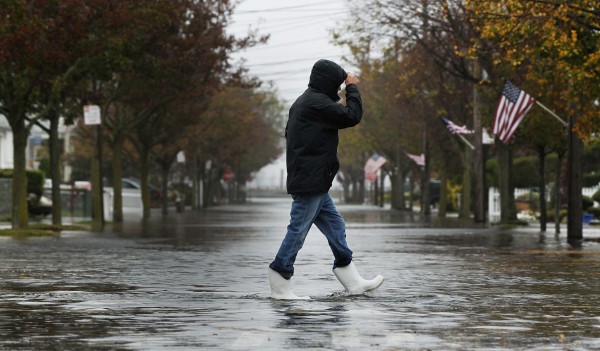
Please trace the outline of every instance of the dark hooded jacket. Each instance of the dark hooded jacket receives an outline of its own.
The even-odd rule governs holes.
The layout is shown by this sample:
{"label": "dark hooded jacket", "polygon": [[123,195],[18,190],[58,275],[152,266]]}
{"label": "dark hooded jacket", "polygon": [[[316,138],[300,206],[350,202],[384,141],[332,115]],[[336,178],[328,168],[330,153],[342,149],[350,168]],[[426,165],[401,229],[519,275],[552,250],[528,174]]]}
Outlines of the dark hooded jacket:
{"label": "dark hooded jacket", "polygon": [[346,87],[346,107],[336,102],[340,99],[338,92],[340,85],[345,81],[347,74],[338,64],[327,60],[318,60],[312,68],[308,89],[294,102],[289,111],[289,117],[286,127],[286,134],[287,190],[289,194],[308,194],[328,192],[335,176],[339,169],[339,162],[337,156],[337,150],[339,139],[337,130],[358,125],[362,117],[362,103],[358,88],[355,84],[351,84]]}

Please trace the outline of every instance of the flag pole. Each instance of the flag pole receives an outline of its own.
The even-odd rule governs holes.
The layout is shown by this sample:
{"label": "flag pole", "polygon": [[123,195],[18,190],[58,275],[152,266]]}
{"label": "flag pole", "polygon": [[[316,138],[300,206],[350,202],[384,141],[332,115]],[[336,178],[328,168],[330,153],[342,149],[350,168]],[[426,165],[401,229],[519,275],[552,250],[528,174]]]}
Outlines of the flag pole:
{"label": "flag pole", "polygon": [[466,138],[465,139],[463,135],[457,134],[456,134],[463,142],[473,150],[475,150],[475,148]]}
{"label": "flag pole", "polygon": [[538,101],[536,99],[536,104],[543,108],[546,111],[551,115],[557,119],[559,121],[566,127],[568,126],[567,122],[566,122],[563,120],[556,114],[551,110],[544,105]]}

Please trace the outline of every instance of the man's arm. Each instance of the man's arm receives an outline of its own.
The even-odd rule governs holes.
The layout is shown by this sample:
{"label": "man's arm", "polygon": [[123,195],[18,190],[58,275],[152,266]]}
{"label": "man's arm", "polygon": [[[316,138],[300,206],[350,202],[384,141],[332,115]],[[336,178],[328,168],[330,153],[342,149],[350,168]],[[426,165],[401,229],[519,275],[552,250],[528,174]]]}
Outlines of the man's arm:
{"label": "man's arm", "polygon": [[362,115],[362,102],[357,83],[359,82],[358,78],[352,73],[348,73],[347,77],[345,81],[346,85],[346,106],[332,101],[321,118],[321,121],[327,123],[331,128],[341,129],[355,126],[361,121]]}

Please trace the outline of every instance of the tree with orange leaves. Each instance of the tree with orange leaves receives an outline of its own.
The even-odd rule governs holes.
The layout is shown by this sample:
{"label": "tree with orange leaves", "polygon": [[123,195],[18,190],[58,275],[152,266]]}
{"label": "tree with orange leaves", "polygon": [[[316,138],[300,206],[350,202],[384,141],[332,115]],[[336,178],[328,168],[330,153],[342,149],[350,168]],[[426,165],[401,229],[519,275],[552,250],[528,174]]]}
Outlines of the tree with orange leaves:
{"label": "tree with orange leaves", "polygon": [[469,1],[465,4],[472,16],[470,20],[480,34],[479,38],[473,42],[470,50],[475,56],[484,53],[493,57],[493,63],[503,68],[504,72],[520,76],[537,98],[543,98],[551,103],[551,108],[569,119],[569,192],[568,239],[574,241],[582,240],[581,161],[584,141],[600,131],[600,109],[598,103],[600,91],[600,13],[595,0],[584,0],[561,2],[511,0],[495,1]]}

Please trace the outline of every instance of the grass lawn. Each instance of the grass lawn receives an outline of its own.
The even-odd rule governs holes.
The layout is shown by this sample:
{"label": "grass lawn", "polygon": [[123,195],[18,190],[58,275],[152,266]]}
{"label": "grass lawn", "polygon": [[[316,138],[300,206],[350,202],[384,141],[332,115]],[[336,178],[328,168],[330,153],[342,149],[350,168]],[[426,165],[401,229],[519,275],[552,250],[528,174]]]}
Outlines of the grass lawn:
{"label": "grass lawn", "polygon": [[75,225],[63,225],[59,226],[50,224],[32,224],[29,228],[25,229],[0,229],[0,237],[10,237],[23,238],[30,237],[53,236],[58,236],[63,231],[90,231],[89,227],[85,226]]}

